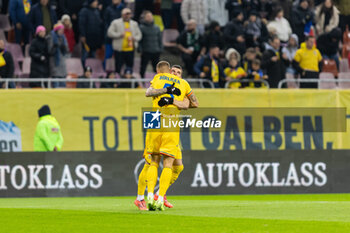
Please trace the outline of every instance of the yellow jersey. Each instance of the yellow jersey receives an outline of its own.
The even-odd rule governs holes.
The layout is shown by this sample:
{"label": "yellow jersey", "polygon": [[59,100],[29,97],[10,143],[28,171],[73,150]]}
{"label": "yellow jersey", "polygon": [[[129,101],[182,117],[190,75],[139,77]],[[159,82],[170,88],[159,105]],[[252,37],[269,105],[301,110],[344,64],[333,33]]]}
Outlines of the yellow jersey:
{"label": "yellow jersey", "polygon": [[124,22],[125,33],[123,38],[122,45],[122,51],[125,52],[133,51],[134,49],[133,42],[131,38],[132,38],[132,33],[130,27],[130,23],[128,22]]}
{"label": "yellow jersey", "polygon": [[[227,67],[224,71],[224,72],[226,76],[231,78],[232,79],[238,79],[246,75],[246,73],[243,68],[239,67],[235,68]],[[239,82],[234,82],[230,84],[230,88],[237,88],[241,87],[241,83]]]}
{"label": "yellow jersey", "polygon": [[[188,82],[185,80],[169,73],[160,73],[156,75],[155,75],[152,81],[151,82],[151,86],[155,89],[160,89],[170,87],[174,82],[176,87],[181,90],[181,94],[180,96],[168,94],[164,94],[160,96],[154,97],[153,98],[152,103],[152,107],[155,108],[159,108],[158,101],[163,97],[171,97],[175,99],[173,100],[183,101],[186,96],[190,96],[192,94],[192,90]],[[168,106],[164,106],[164,108],[177,108],[176,106],[172,105],[166,105]]]}
{"label": "yellow jersey", "polygon": [[317,48],[307,49],[307,48],[303,46],[299,49],[298,49],[295,55],[294,60],[299,63],[299,66],[304,70],[319,72],[319,68],[318,64],[322,59],[322,57],[318,49]]}
{"label": "yellow jersey", "polygon": [[[180,131],[178,126],[172,129],[168,128],[162,128],[157,131],[147,131],[146,142],[146,148],[145,152],[149,154],[160,154],[172,157],[176,159],[182,159],[181,149],[179,145]],[[180,96],[168,94],[164,94],[160,96],[154,97],[152,101],[153,108],[159,108],[158,101],[163,97],[171,97],[179,101],[183,101],[186,96],[190,96],[193,92],[188,82],[185,80],[169,73],[161,73],[154,76],[153,80],[151,82],[151,86],[155,89],[161,89],[170,86],[175,82],[175,87],[179,88],[181,92]],[[180,112],[175,105],[168,105],[161,108],[162,116],[163,119],[163,113],[171,115]],[[170,119],[176,119],[179,117],[171,118]]]}

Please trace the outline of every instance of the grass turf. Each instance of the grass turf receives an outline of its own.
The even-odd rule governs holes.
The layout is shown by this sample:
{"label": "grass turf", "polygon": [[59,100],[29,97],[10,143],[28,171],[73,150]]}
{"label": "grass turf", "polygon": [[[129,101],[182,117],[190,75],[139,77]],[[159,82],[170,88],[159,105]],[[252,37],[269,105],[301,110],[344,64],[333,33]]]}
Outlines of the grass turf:
{"label": "grass turf", "polygon": [[315,232],[350,232],[350,194],[328,194],[324,195],[246,195],[224,196],[175,196],[169,197],[175,208],[160,212],[141,212],[133,205],[134,197],[104,197],[82,198],[21,198],[0,199],[0,232],[11,233],[67,232],[72,233],[79,232],[137,232],[141,233],[146,232],[214,232],[218,233],[225,232]]}

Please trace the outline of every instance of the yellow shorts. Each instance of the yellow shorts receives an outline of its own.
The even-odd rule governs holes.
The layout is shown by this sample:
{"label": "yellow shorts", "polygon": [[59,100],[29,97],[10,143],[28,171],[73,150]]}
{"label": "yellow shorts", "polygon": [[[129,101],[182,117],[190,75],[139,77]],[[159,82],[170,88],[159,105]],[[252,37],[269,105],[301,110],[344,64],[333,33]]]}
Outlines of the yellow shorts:
{"label": "yellow shorts", "polygon": [[147,158],[146,153],[149,154],[159,154],[168,156],[172,157],[176,159],[182,159],[182,154],[181,149],[179,145],[179,132],[147,132],[146,139],[146,145],[144,153],[144,157]]}

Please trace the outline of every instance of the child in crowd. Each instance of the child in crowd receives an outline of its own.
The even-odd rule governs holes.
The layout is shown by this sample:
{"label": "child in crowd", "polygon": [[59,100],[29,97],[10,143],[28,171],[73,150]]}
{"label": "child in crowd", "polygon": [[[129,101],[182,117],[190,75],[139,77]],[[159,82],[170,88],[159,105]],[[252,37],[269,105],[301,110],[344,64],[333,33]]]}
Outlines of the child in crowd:
{"label": "child in crowd", "polygon": [[[231,56],[229,62],[229,67],[225,68],[224,71],[224,72],[226,76],[226,81],[229,81],[233,79],[240,79],[245,77],[246,75],[246,73],[243,68],[238,65],[238,60],[236,56]],[[241,83],[239,82],[234,82],[230,84],[230,88],[238,88],[242,87]]]}
{"label": "child in crowd", "polygon": [[243,61],[242,62],[244,71],[247,72],[249,71],[247,70],[251,70],[252,66],[252,64],[253,60],[257,58],[257,53],[255,49],[253,48],[248,48],[246,51],[246,52],[243,57]]}
{"label": "child in crowd", "polygon": [[76,44],[75,39],[75,35],[73,30],[72,25],[71,19],[69,15],[66,14],[62,16],[61,21],[64,26],[64,34],[67,40],[69,49],[69,52],[72,53],[75,45]]}
{"label": "child in crowd", "polygon": [[[256,80],[268,79],[268,77],[266,74],[265,76],[263,72],[261,69],[261,61],[258,59],[254,59],[252,62],[251,70],[250,68],[248,71],[248,75],[247,77],[248,79],[258,81]],[[265,85],[261,83],[257,82],[251,82],[250,84],[249,82],[249,87],[265,87]]]}
{"label": "child in crowd", "polygon": [[298,43],[299,45],[298,37],[296,34],[292,34],[289,39],[287,46],[282,49],[282,53],[289,59],[287,59],[289,63],[287,69],[286,68],[286,73],[293,75],[297,75],[297,71],[293,68],[292,63],[294,59],[296,52],[298,49]]}
{"label": "child in crowd", "polygon": [[[92,79],[92,68],[90,66],[86,66],[88,67],[85,67],[84,71],[84,75],[83,76],[79,76],[78,79],[82,80],[86,80],[87,82],[78,82],[76,88],[90,88],[90,82],[88,82],[88,80]],[[94,82],[92,84],[92,88],[96,88],[96,86]]]}
{"label": "child in crowd", "polygon": [[[129,80],[134,79],[133,72],[132,68],[128,67],[126,67],[124,71],[124,73],[121,78],[124,79]],[[117,86],[120,88],[132,88],[133,86],[133,84],[132,83],[128,83],[124,82],[125,83],[121,83]],[[139,84],[137,83],[135,83],[135,88],[139,87]]]}
{"label": "child in crowd", "polygon": [[[117,83],[109,82],[102,82],[100,88],[117,88],[118,86],[118,84]],[[104,79],[112,80],[115,80],[116,78],[116,76],[114,72],[110,72],[106,75],[108,76]]]}

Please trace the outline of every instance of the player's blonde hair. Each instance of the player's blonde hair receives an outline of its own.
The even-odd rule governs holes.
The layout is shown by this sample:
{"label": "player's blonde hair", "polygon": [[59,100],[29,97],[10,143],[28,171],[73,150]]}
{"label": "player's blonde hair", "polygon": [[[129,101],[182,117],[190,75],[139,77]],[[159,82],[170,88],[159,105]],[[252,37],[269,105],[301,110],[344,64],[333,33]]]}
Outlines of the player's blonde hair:
{"label": "player's blonde hair", "polygon": [[170,68],[170,63],[166,61],[162,61],[158,62],[158,63],[156,67],[157,71],[157,72],[161,72],[161,73],[165,72],[169,72]]}

